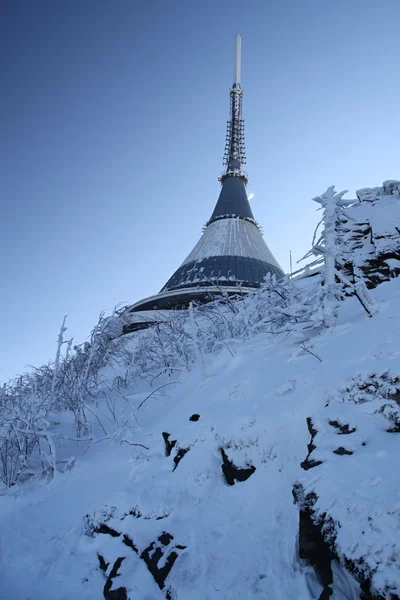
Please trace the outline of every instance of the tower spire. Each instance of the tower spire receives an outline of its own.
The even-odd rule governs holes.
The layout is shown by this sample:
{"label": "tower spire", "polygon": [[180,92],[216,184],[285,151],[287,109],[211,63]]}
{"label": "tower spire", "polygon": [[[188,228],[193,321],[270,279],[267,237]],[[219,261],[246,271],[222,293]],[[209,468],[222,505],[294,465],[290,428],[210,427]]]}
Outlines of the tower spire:
{"label": "tower spire", "polygon": [[[246,189],[247,177],[242,168],[245,161],[244,134],[244,123],[242,116],[241,60],[241,36],[235,36],[233,81],[230,93],[230,118],[228,122],[224,160],[225,169],[220,177],[221,187],[218,199],[213,212],[205,227],[202,235],[192,250],[157,295],[141,300],[128,309],[135,312],[188,307],[191,301],[206,302],[221,294],[222,290],[227,294],[247,293],[260,286],[268,273],[282,277],[283,271],[268,247],[255,220],[248,198]],[[132,328],[125,331],[132,331],[149,323],[149,317],[142,313],[144,321],[132,321]]]}
{"label": "tower spire", "polygon": [[236,35],[234,42],[234,59],[233,82],[230,92],[230,118],[227,123],[225,149],[223,162],[226,167],[219,179],[222,184],[226,178],[230,176],[240,177],[247,185],[247,175],[242,169],[242,165],[246,163],[244,133],[244,121],[242,118],[242,105],[243,91],[240,84],[241,78],[241,35]]}

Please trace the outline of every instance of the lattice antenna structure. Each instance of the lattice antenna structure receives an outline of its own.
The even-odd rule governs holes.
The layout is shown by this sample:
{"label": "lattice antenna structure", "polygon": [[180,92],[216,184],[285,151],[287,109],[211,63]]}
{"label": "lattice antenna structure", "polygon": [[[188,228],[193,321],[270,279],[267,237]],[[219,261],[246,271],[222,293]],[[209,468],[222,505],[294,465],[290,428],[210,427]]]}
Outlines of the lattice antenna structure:
{"label": "lattice antenna structure", "polygon": [[222,182],[229,176],[236,176],[241,177],[247,184],[247,176],[242,169],[242,165],[246,163],[244,128],[244,121],[242,117],[242,105],[243,91],[240,84],[241,76],[241,35],[235,36],[234,51],[234,59],[233,84],[230,93],[230,118],[227,124],[225,149],[223,163],[226,167],[225,172],[218,178]]}

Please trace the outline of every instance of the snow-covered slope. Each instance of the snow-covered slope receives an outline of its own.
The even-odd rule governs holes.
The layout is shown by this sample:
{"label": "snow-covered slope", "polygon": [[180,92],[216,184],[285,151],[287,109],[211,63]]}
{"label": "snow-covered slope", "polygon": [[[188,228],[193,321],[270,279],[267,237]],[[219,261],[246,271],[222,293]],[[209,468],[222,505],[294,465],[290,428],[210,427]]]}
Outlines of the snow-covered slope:
{"label": "snow-covered slope", "polygon": [[[308,600],[329,597],[339,600],[400,597],[400,479],[397,466],[400,443],[400,315],[400,278],[394,278],[369,291],[379,311],[370,319],[354,295],[342,301],[336,325],[300,344],[290,331],[277,333],[254,325],[262,312],[262,292],[248,300],[241,330],[234,305],[212,317],[227,329],[224,338],[211,344],[204,317],[192,311],[187,326],[192,333],[191,356],[180,355],[140,376],[125,367],[136,351],[145,355],[152,331],[136,333],[114,342],[114,353],[101,370],[101,385],[88,417],[93,424],[92,440],[75,442],[74,421],[67,413],[53,413],[52,433],[59,465],[68,465],[47,478],[34,478],[8,488],[0,498],[0,561],[2,569],[0,597],[16,600],[99,600],[163,600],[206,600],[267,598],[273,600]],[[311,291],[318,283],[314,277],[297,282],[298,289]],[[166,340],[158,338],[163,350]]]}

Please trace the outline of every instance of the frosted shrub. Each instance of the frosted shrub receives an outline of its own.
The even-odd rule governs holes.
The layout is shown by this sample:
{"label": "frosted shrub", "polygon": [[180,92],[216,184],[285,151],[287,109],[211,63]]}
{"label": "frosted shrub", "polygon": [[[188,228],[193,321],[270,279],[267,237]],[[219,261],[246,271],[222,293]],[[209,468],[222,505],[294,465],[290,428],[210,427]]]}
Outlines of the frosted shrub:
{"label": "frosted shrub", "polygon": [[[54,447],[49,433],[47,417],[51,406],[49,395],[33,391],[29,386],[30,381],[26,381],[21,377],[2,391],[0,411],[0,480],[8,486],[14,485],[29,468],[54,469],[55,465]],[[48,453],[45,451],[48,446]],[[46,442],[43,446],[42,441]]]}

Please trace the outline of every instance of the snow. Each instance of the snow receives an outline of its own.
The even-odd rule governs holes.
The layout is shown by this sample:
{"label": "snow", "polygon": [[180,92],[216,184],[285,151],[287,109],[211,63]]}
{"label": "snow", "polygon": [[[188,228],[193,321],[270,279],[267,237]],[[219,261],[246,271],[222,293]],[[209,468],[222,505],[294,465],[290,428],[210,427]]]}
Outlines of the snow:
{"label": "snow", "polygon": [[[204,379],[198,368],[179,376],[179,385],[173,385],[135,411],[146,392],[145,388],[129,396],[130,405],[138,420],[131,432],[131,440],[148,446],[149,450],[108,439],[90,448],[71,470],[46,483],[27,484],[0,497],[2,538],[3,592],[17,600],[81,598],[87,600],[101,597],[105,579],[98,567],[97,552],[112,563],[119,556],[127,556],[117,585],[125,585],[133,598],[164,598],[141,559],[118,539],[105,534],[85,535],[84,516],[116,507],[107,525],[130,536],[141,552],[165,531],[174,536],[174,544],[187,547],[181,551],[167,581],[177,599],[259,597],[298,599],[316,598],[310,590],[323,589],[297,557],[298,511],[292,500],[292,486],[297,480],[318,493],[317,510],[329,512],[341,525],[338,537],[339,552],[352,557],[365,556],[386,566],[376,579],[379,586],[382,578],[399,591],[398,563],[389,556],[398,554],[400,491],[396,471],[399,440],[382,426],[385,417],[375,415],[373,406],[332,399],[332,390],[339,390],[358,372],[399,371],[399,322],[400,280],[394,280],[373,292],[385,309],[369,320],[355,299],[349,299],[343,307],[337,329],[314,342],[313,350],[322,363],[306,352],[294,359],[291,342],[264,335],[236,343],[234,355],[226,351],[204,357]],[[257,469],[248,480],[229,487],[222,477],[220,447],[238,468],[252,465]],[[313,417],[317,430],[315,458],[324,460],[322,465],[304,472],[299,465],[306,456],[309,439],[306,417]],[[332,453],[339,436],[327,421],[338,420],[357,425],[357,432],[339,439],[354,455],[338,456]],[[174,471],[173,454],[166,458],[161,432],[169,432],[180,448],[191,448]],[[138,518],[127,514],[135,507],[143,515]],[[201,414],[197,422],[188,420],[193,413]]]}
{"label": "snow", "polygon": [[400,209],[400,200],[399,196],[391,195],[380,197],[379,202],[380,210],[376,210],[376,208],[373,204],[365,203],[359,204],[352,207],[351,212],[353,218],[360,222],[368,220],[371,224],[375,237],[391,236],[396,235],[396,227],[399,223]]}
{"label": "snow", "polygon": [[388,259],[384,261],[389,266],[391,270],[399,269],[400,271],[400,260],[396,259]]}
{"label": "snow", "polygon": [[[266,598],[273,600],[317,600],[323,588],[312,566],[299,556],[299,507],[293,500],[293,486],[301,486],[305,502],[312,497],[314,517],[324,523],[338,559],[333,561],[333,600],[360,599],[360,585],[345,567],[346,561],[371,581],[373,590],[389,600],[392,594],[400,594],[400,484],[398,469],[400,414],[399,402],[400,384],[400,278],[394,278],[369,292],[379,311],[370,319],[354,295],[340,302],[336,322],[301,345],[290,328],[280,334],[269,322],[270,313],[261,311],[270,293],[262,290],[244,299],[241,304],[210,305],[207,312],[195,309],[171,313],[171,335],[167,340],[160,336],[152,348],[153,363],[145,365],[152,329],[117,338],[98,375],[98,396],[91,402],[92,437],[76,442],[72,414],[54,411],[49,417],[58,467],[57,475],[37,476],[0,491],[0,558],[2,566],[1,597],[17,600],[99,600],[117,559],[121,559],[118,574],[110,583],[111,591],[124,586],[129,599],[151,600],[166,599],[168,590],[174,600],[228,600]],[[373,223],[373,228],[390,236],[398,211],[398,196],[380,196],[385,215],[378,215],[373,202],[357,204],[348,210]],[[223,472],[224,456],[248,478],[230,485]],[[161,590],[147,564],[159,556],[158,574],[173,563]],[[294,282],[294,290],[312,293],[319,284],[319,276]],[[300,315],[294,301],[289,323],[295,323]],[[211,338],[213,318],[219,325],[220,337]],[[144,363],[127,364],[128,356],[141,356]],[[304,470],[306,455],[320,463]],[[314,432],[312,442],[307,420],[311,420]],[[235,232],[246,222],[235,220]]]}
{"label": "snow", "polygon": [[356,194],[358,199],[364,202],[373,202],[381,196],[386,195],[400,195],[400,181],[396,180],[387,180],[383,182],[382,187],[366,188],[361,189],[357,190]]}

